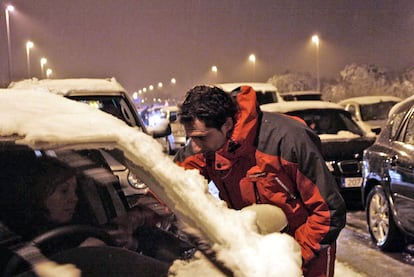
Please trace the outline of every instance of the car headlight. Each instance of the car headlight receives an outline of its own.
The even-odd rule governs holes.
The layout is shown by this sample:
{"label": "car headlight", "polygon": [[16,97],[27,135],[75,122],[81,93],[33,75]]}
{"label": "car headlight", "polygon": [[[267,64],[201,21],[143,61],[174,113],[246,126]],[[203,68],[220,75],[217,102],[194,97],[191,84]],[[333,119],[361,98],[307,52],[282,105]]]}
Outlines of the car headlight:
{"label": "car headlight", "polygon": [[145,184],[131,172],[129,172],[128,175],[127,180],[128,178],[128,182],[133,188],[138,189],[145,189],[147,188],[146,184]]}

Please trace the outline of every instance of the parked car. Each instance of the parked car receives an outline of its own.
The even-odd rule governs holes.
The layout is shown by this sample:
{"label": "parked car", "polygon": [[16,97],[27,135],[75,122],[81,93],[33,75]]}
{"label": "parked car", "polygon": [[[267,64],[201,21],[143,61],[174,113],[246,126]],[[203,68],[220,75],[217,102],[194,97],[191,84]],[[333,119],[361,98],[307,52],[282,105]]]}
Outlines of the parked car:
{"label": "parked car", "polygon": [[341,193],[343,196],[348,207],[354,209],[361,207],[361,199],[360,192],[362,181],[361,163],[363,150],[372,144],[375,139],[375,135],[371,133],[367,133],[359,127],[357,123],[352,118],[349,112],[345,111],[344,108],[334,103],[322,101],[289,101],[289,102],[260,105],[261,110],[267,112],[277,112],[302,118],[310,128],[312,128],[319,135],[322,145],[322,153],[325,159],[327,166],[334,176]]}
{"label": "parked car", "polygon": [[363,160],[363,177],[362,196],[365,208],[369,232],[374,243],[383,251],[399,251],[408,243],[413,241],[414,235],[414,153],[414,98],[410,97],[397,104],[390,110],[389,117],[375,143],[364,151]]}
{"label": "parked car", "polygon": [[284,101],[282,97],[277,90],[277,88],[270,83],[250,82],[238,82],[236,83],[223,83],[215,84],[215,87],[216,86],[227,92],[230,92],[243,85],[252,87],[256,92],[256,94],[259,104],[275,103]]}
{"label": "parked car", "polygon": [[161,125],[170,124],[171,128],[171,135],[167,136],[164,142],[165,144],[166,152],[171,155],[175,153],[179,148],[185,145],[186,141],[186,134],[183,125],[179,123],[178,119],[178,115],[179,109],[177,106],[153,106],[153,107],[140,111],[143,116],[145,122],[147,126],[153,127]]}
{"label": "parked car", "polygon": [[338,103],[351,113],[357,122],[364,128],[372,131],[378,134],[385,123],[388,117],[388,112],[394,105],[402,100],[401,98],[393,96],[362,96],[349,98],[343,100]]}
{"label": "parked car", "polygon": [[322,100],[322,96],[321,92],[317,91],[307,90],[309,91],[298,91],[284,92],[280,92],[280,94],[285,101],[297,101],[316,100]]}
{"label": "parked car", "polygon": [[[123,86],[114,78],[81,78],[59,79],[39,79],[33,78],[19,81],[11,82],[9,86],[10,89],[28,89],[47,92],[63,96],[70,99],[87,104],[92,107],[97,108],[110,114],[123,121],[130,126],[155,138],[164,139],[172,132],[168,123],[162,128],[148,128],[141,117],[138,113],[133,102]],[[146,192],[147,188],[145,184],[134,176],[128,169],[104,153],[111,165],[113,169],[121,179],[122,187],[128,195],[130,200],[133,201],[135,196]]]}
{"label": "parked car", "polygon": [[[128,126],[116,118],[89,106],[56,95],[35,90],[0,89],[0,257],[0,275],[5,276],[14,276],[19,273],[26,277],[27,264],[21,257],[30,259],[34,247],[53,251],[42,253],[58,263],[72,263],[81,269],[84,276],[167,276],[167,271],[176,276],[229,276],[243,272],[245,276],[260,277],[265,273],[275,276],[302,276],[300,247],[291,236],[273,231],[268,234],[258,234],[255,212],[229,210],[224,203],[212,197],[207,191],[207,182],[198,172],[181,168],[162,152],[161,146],[151,137]],[[75,210],[65,205],[65,209],[77,215],[76,225],[71,224],[49,230],[47,225],[25,219],[37,210],[30,209],[31,205],[38,203],[25,185],[25,176],[47,176],[37,173],[47,171],[52,160],[76,170],[78,205]],[[113,227],[111,219],[127,214],[131,209],[120,186],[119,180],[101,152],[105,151],[147,184],[158,201],[142,208],[158,211],[157,206],[169,208],[170,214],[152,223],[149,229],[138,229],[133,235],[140,240],[135,251],[123,249],[116,245],[104,230]],[[93,236],[108,244],[90,247],[78,247],[70,245],[80,238]],[[32,240],[25,240],[28,228],[36,228],[41,233]],[[39,167],[34,166],[41,159],[48,159]],[[280,263],[284,267],[274,267],[275,262]],[[41,184],[49,187],[49,182]],[[251,263],[253,257],[258,259]],[[24,252],[29,248],[32,252]]]}

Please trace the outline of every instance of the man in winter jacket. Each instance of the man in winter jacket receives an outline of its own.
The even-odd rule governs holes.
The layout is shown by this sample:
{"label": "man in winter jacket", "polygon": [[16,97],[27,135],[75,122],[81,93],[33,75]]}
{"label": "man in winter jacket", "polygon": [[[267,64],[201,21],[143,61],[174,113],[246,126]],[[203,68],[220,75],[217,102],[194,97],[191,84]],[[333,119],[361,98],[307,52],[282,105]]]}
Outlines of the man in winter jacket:
{"label": "man in winter jacket", "polygon": [[196,86],[188,92],[184,101],[180,106],[180,121],[184,126],[190,142],[175,155],[175,162],[187,169],[198,169],[209,181],[213,181],[219,191],[220,198],[224,200],[230,208],[239,209],[255,203],[272,204],[282,209],[287,216],[288,226],[285,232],[293,236],[300,245],[303,259],[303,276],[333,276],[336,250],[336,240],[345,223],[346,208],[332,175],[326,166],[320,151],[320,141],[318,136],[301,121],[282,114],[261,112],[256,101],[256,93],[251,87],[243,86],[235,91],[231,95],[216,87],[208,86]]}

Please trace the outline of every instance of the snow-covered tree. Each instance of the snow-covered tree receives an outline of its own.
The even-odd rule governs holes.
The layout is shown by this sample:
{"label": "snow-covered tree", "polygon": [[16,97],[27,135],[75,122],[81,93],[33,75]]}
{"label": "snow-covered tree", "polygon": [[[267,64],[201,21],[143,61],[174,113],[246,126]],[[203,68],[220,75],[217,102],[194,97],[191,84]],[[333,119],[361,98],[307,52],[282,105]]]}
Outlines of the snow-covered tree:
{"label": "snow-covered tree", "polygon": [[279,92],[302,91],[315,89],[316,85],[316,80],[310,74],[306,73],[293,73],[287,72],[280,75],[275,75],[269,78],[267,82],[273,84],[277,88]]}

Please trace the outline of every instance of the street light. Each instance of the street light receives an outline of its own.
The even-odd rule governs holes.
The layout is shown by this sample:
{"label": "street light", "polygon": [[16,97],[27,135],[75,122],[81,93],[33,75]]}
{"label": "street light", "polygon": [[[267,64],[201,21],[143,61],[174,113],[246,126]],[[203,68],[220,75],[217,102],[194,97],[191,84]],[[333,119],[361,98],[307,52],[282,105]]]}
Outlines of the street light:
{"label": "street light", "polygon": [[219,72],[218,71],[218,70],[217,66],[213,65],[211,68],[211,71],[215,73]]}
{"label": "street light", "polygon": [[47,79],[49,79],[53,72],[52,69],[48,68],[46,71],[46,75]]}
{"label": "street light", "polygon": [[47,59],[43,57],[40,59],[41,71],[41,77],[43,78],[45,77],[44,70],[44,66],[47,62]]}
{"label": "street light", "polygon": [[10,5],[8,5],[5,10],[6,27],[7,33],[8,52],[8,70],[9,82],[11,82],[12,78],[12,71],[11,50],[10,29],[9,16],[9,12],[13,12],[14,10],[14,6]]}
{"label": "street light", "polygon": [[171,78],[171,84],[174,84],[172,85],[176,84],[176,79],[175,78]]}
{"label": "street light", "polygon": [[255,68],[256,56],[254,54],[250,54],[249,57],[249,61],[252,62],[253,66],[253,75],[252,73],[253,77],[253,81],[255,78]]}
{"label": "street light", "polygon": [[315,44],[316,48],[316,64],[317,82],[317,91],[320,91],[320,77],[319,60],[319,49],[320,41],[318,35],[313,35],[312,38],[312,42]]}
{"label": "street light", "polygon": [[31,78],[30,67],[30,49],[33,48],[34,45],[32,41],[27,41],[26,46],[27,65],[28,74],[28,78]]}

